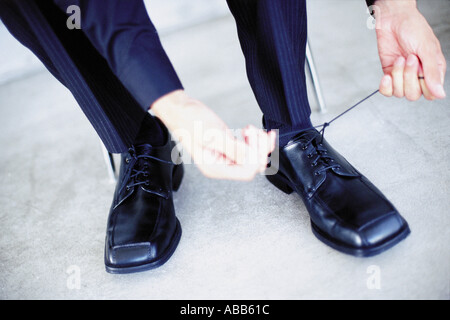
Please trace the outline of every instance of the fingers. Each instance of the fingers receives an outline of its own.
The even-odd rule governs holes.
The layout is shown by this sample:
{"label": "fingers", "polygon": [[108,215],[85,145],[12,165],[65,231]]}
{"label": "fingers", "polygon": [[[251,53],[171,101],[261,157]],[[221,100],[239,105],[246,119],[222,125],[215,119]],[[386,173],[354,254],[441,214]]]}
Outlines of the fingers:
{"label": "fingers", "polygon": [[[407,62],[404,57],[400,56],[395,61],[391,73],[391,75],[387,74],[382,78],[380,85],[380,92],[384,95],[389,97],[393,95],[398,98],[403,98],[407,94],[412,99],[417,91],[418,79],[417,78],[417,65],[413,64],[416,62],[411,59],[410,58]],[[415,72],[415,76],[417,83],[414,83],[414,81],[411,77],[414,73],[414,68],[416,68]]]}
{"label": "fingers", "polygon": [[438,64],[435,63],[434,77],[438,77],[434,80],[429,80],[424,66],[421,65],[421,62],[417,56],[411,53],[407,58],[401,57],[397,58],[392,69],[391,74],[385,74],[381,80],[379,89],[382,94],[388,97],[394,96],[400,98],[406,97],[409,101],[417,101],[422,95],[429,100],[445,97],[445,92],[441,92],[440,95],[436,95],[436,87],[433,91],[429,84],[429,83],[437,80],[441,87],[444,80],[444,74],[443,67],[446,67],[445,61]]}
{"label": "fingers", "polygon": [[[232,164],[241,165],[245,163],[246,149],[245,143],[237,139],[231,132],[232,131],[225,126],[223,127],[209,129],[202,133],[203,135],[201,139],[202,144],[199,150],[202,154],[203,149],[207,150],[212,153],[214,157],[218,156],[217,160],[221,157],[228,162]],[[207,153],[208,160],[212,160]],[[196,158],[201,159],[201,156]]]}
{"label": "fingers", "polygon": [[266,132],[257,128],[253,126],[247,126],[243,131],[243,137],[246,142],[252,149],[256,149],[256,153],[255,151],[253,155],[257,157],[256,161],[259,165],[258,172],[264,172],[267,166],[268,154],[274,150],[275,146],[275,141],[276,135],[274,131]]}
{"label": "fingers", "polygon": [[419,69],[418,74],[419,74],[418,79],[419,77],[419,82],[423,95],[426,99],[431,101],[435,99],[435,98],[430,91],[427,86],[424,79],[424,74],[421,65],[419,65]]}
{"label": "fingers", "polygon": [[403,76],[405,65],[405,59],[402,57],[400,57],[395,61],[392,72],[393,84],[393,95],[399,98],[405,97],[404,96],[404,76]]}
{"label": "fingers", "polygon": [[437,62],[440,76],[441,84],[444,85],[445,79],[445,75],[447,68],[446,58],[445,58],[440,44],[438,40],[437,45]]}
{"label": "fingers", "polygon": [[422,91],[421,87],[419,83],[418,75],[419,65],[419,59],[414,55],[412,54],[408,56],[405,67],[403,76],[404,78],[403,83],[404,81],[404,93],[406,98],[411,101],[415,101],[419,99],[422,95]]}
{"label": "fingers", "polygon": [[444,99],[446,96],[443,86],[445,72],[443,68],[445,65],[445,58],[443,58],[442,51],[434,46],[427,46],[420,50],[418,54],[422,65],[426,84],[431,94],[437,98]]}
{"label": "fingers", "polygon": [[243,165],[246,161],[246,155],[247,151],[246,150],[247,148],[244,142],[239,140],[233,136],[229,135],[226,138],[225,149],[221,150],[224,155],[229,159],[230,159],[233,164],[239,165]]}
{"label": "fingers", "polygon": [[393,81],[391,75],[387,74],[388,75],[384,75],[380,83],[380,85],[379,89],[380,93],[384,95],[384,96],[391,97],[393,94]]}
{"label": "fingers", "polygon": [[246,164],[242,165],[238,165],[229,162],[223,154],[216,153],[212,150],[205,149],[203,154],[203,158],[200,162],[196,161],[197,166],[204,176],[213,179],[233,180],[242,181],[248,181],[252,180],[255,176],[257,172],[256,167],[252,167]]}
{"label": "fingers", "polygon": [[428,88],[423,77],[422,76],[419,80],[419,82],[423,95],[426,99],[431,101],[436,99],[432,94],[430,90]]}
{"label": "fingers", "polygon": [[263,139],[260,135],[257,128],[253,126],[247,126],[242,132],[244,140],[249,147],[251,151],[249,155],[248,160],[256,164],[257,171],[260,172],[260,168],[263,164],[264,160],[262,156],[260,148],[261,148],[262,140]]}
{"label": "fingers", "polygon": [[[202,173],[206,176],[210,178],[233,180],[248,181],[253,179],[257,173],[265,172],[267,164],[268,154],[274,150],[275,146],[275,132],[268,133],[253,126],[249,126],[244,129],[242,133],[244,141],[227,134],[217,135],[211,135],[202,150],[200,155],[198,152],[194,160]],[[224,137],[226,141],[223,142]]]}

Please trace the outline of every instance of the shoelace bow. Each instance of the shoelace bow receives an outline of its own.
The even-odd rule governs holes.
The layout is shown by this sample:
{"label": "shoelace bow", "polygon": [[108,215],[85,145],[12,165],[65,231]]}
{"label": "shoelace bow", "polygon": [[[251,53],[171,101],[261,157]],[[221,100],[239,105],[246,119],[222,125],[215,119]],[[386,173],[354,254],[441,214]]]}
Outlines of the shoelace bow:
{"label": "shoelace bow", "polygon": [[131,156],[131,158],[125,159],[130,166],[131,170],[130,175],[128,181],[134,182],[126,185],[126,190],[128,191],[132,188],[136,186],[143,185],[150,185],[150,179],[148,171],[148,164],[145,160],[143,166],[139,165],[139,159],[150,160],[154,160],[162,163],[169,164],[174,164],[170,161],[168,161],[149,155],[143,154],[139,155],[137,154],[134,146],[128,149]]}
{"label": "shoelace bow", "polygon": [[[335,160],[327,154],[327,149],[323,145],[325,129],[333,122],[362,103],[370,98],[374,95],[380,91],[378,89],[352,106],[329,121],[322,124],[304,129],[298,131],[294,137],[291,141],[295,142],[299,141],[302,137],[302,133],[313,129],[322,128],[319,132],[321,135],[321,139],[319,143],[315,145],[313,143],[317,138],[314,136],[303,143],[302,149],[304,150],[308,149],[311,144],[313,145],[315,152],[316,158],[312,162],[311,166],[316,166],[320,161],[326,166],[314,172],[315,176],[316,175],[333,168],[339,169],[341,165],[333,164]],[[315,155],[311,153],[308,154],[308,158],[311,158]]]}

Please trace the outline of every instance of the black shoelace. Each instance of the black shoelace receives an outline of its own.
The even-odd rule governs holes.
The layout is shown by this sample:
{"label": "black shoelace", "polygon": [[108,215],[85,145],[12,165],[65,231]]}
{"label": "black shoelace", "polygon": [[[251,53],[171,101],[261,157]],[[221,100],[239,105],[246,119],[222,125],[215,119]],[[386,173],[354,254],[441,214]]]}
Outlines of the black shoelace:
{"label": "black shoelace", "polygon": [[321,135],[321,139],[319,143],[313,144],[316,139],[316,135],[312,137],[302,144],[302,150],[307,150],[312,144],[314,148],[314,153],[312,152],[308,154],[308,158],[316,157],[311,161],[311,166],[315,167],[320,162],[325,166],[315,171],[314,174],[318,175],[325,171],[335,168],[335,169],[339,169],[341,167],[337,164],[334,164],[335,160],[327,154],[327,149],[323,145],[325,129],[333,122],[348,112],[352,110],[379,92],[379,90],[377,90],[372,93],[366,97],[344,111],[329,121],[319,125],[297,131],[293,139],[291,139],[290,143],[297,142],[302,138],[302,134],[307,131],[313,130],[317,130],[317,128],[322,128],[319,132]]}
{"label": "black shoelace", "polygon": [[[339,165],[332,163],[336,161],[327,154],[327,149],[323,146],[323,142],[325,130],[330,124],[379,92],[379,90],[377,90],[372,93],[327,122],[324,122],[323,124],[303,129],[297,132],[291,142],[295,142],[299,140],[304,132],[322,127],[322,128],[319,132],[321,135],[321,141],[314,146],[315,153],[308,154],[309,159],[316,155],[315,160],[312,160],[311,165],[316,167],[319,162],[321,162],[325,165],[314,173],[318,176],[320,173],[333,168],[340,169]],[[127,191],[136,186],[143,185],[149,185],[150,183],[147,160],[143,165],[139,165],[139,159],[152,160],[168,164],[173,164],[172,162],[160,159],[153,156],[143,154],[138,156],[134,147],[130,147],[129,152],[132,157],[126,159],[132,169],[128,181],[134,182],[126,185]],[[313,137],[309,139],[303,144],[302,149],[305,150],[317,139],[314,135]]]}
{"label": "black shoelace", "polygon": [[[142,154],[138,155],[134,147],[130,147],[129,152],[131,158],[126,158],[126,162],[130,165],[131,170],[129,178],[127,180],[133,182],[126,185],[126,190],[128,191],[132,188],[136,186],[142,185],[146,185],[146,186],[150,185],[150,178],[148,170],[148,160],[152,160],[168,164],[174,164],[170,161],[166,161],[150,155]],[[144,160],[144,164],[140,163],[140,160]]]}

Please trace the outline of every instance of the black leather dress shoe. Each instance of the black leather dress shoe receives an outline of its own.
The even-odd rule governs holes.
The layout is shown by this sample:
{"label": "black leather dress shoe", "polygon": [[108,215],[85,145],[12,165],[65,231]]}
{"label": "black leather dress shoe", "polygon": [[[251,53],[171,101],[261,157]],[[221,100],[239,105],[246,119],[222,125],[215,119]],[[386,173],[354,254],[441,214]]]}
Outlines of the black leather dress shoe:
{"label": "black leather dress shoe", "polygon": [[317,130],[311,129],[298,134],[287,145],[280,149],[278,173],[274,175],[267,175],[268,180],[277,187],[288,194],[294,191],[300,195],[310,215],[312,230],[315,235],[326,244],[342,252],[357,256],[372,256],[380,253],[393,246],[406,237],[410,232],[408,225],[395,208],[376,187],[328,144]]}
{"label": "black leather dress shoe", "polygon": [[171,257],[179,242],[181,234],[180,223],[176,217],[173,203],[172,192],[179,188],[183,175],[183,165],[172,163],[171,156],[175,143],[168,138],[167,143],[161,147],[153,147],[149,145],[141,145],[130,148],[129,152],[122,154],[122,159],[118,181],[108,220],[105,250],[105,259],[106,271],[110,273],[129,273],[148,270],[161,266]]}

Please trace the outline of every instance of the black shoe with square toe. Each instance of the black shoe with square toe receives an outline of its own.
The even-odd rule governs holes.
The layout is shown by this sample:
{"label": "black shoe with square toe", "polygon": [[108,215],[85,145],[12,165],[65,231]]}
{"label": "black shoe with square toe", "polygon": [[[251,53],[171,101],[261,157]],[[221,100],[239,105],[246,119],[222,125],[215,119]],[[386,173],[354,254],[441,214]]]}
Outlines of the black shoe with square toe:
{"label": "black shoe with square toe", "polygon": [[105,263],[107,272],[118,274],[140,272],[158,267],[165,263],[173,254],[180,240],[181,234],[181,229],[179,221],[176,217],[173,201],[173,192],[179,189],[183,175],[183,164],[175,158],[176,163],[172,162],[172,155],[180,157],[174,142],[168,137],[164,146],[156,147],[145,144],[131,147],[128,152],[121,154],[122,159],[119,176],[108,220],[105,249]]}
{"label": "black shoe with square toe", "polygon": [[[278,188],[284,192],[289,194],[295,191],[302,199],[310,215],[312,230],[316,237],[329,246],[339,251],[356,256],[367,257],[378,254],[390,248],[408,236],[410,230],[406,222],[391,203],[368,179],[359,172],[343,157],[332,148],[318,131],[313,128],[302,132],[293,137],[286,145],[279,150],[279,160],[277,173],[273,175],[267,175],[267,179]],[[275,168],[270,168],[273,173]],[[278,164],[270,164],[276,167]]]}

